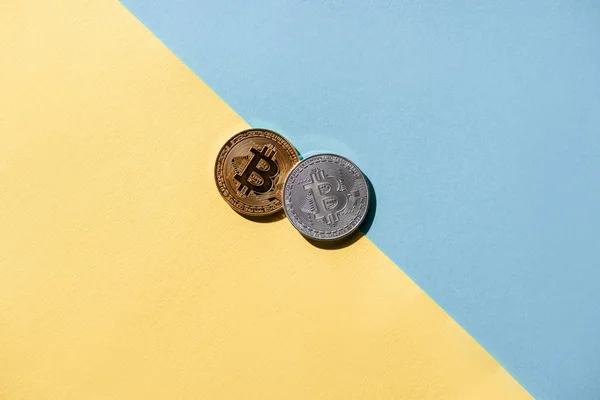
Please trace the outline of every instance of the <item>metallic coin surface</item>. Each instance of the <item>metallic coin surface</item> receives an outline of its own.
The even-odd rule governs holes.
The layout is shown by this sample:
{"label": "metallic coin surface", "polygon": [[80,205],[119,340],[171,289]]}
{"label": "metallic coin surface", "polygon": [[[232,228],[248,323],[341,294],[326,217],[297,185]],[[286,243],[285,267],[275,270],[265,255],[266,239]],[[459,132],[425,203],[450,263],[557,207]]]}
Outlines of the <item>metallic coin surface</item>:
{"label": "metallic coin surface", "polygon": [[262,216],[272,214],[282,210],[282,192],[285,179],[292,168],[299,160],[297,152],[293,146],[284,138],[275,132],[264,129],[249,129],[235,135],[223,146],[217,157],[215,168],[215,179],[220,193],[233,209],[242,214],[250,216]]}
{"label": "metallic coin surface", "polygon": [[320,154],[306,158],[294,167],[286,179],[283,195],[285,212],[292,225],[301,233],[311,239],[326,241],[341,239],[348,236],[358,228],[366,216],[369,204],[369,193],[367,181],[358,167],[346,158],[332,154]]}

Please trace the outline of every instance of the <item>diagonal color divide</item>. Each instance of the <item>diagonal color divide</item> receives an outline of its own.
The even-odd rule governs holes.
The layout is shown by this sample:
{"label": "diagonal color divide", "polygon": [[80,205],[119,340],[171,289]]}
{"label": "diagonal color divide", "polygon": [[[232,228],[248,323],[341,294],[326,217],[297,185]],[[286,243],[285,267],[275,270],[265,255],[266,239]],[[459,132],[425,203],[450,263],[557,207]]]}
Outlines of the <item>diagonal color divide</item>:
{"label": "diagonal color divide", "polygon": [[284,133],[302,152],[331,151],[348,156],[360,166],[374,184],[378,195],[377,216],[366,235],[490,352],[514,377],[539,399],[600,400],[600,152],[600,10],[598,1],[544,0],[426,1],[353,0],[275,1],[122,0],[144,24],[251,125],[269,127]]}
{"label": "diagonal color divide", "polygon": [[262,225],[237,216],[219,197],[212,178],[214,156],[225,139],[248,125],[118,3],[73,0],[52,4],[46,1],[24,2],[13,0],[2,6],[0,30],[0,50],[8,62],[0,64],[0,85],[9,96],[1,96],[0,177],[0,395],[4,399],[174,398],[179,399],[316,399],[528,399],[532,398],[477,343],[365,237],[341,250],[326,251],[309,245],[284,220]]}

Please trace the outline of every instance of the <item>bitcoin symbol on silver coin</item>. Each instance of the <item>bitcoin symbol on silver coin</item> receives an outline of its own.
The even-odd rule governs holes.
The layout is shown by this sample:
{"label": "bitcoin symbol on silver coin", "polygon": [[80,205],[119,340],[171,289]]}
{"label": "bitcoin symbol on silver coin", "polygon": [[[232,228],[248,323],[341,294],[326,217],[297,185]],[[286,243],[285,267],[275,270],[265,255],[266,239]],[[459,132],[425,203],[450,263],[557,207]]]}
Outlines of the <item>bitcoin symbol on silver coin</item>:
{"label": "bitcoin symbol on silver coin", "polygon": [[325,176],[323,169],[318,169],[313,173],[311,173],[311,183],[305,184],[304,189],[311,192],[313,197],[316,211],[314,215],[317,220],[322,220],[328,225],[333,226],[340,220],[339,215],[346,207],[348,203],[348,197],[342,190],[342,184],[340,180],[331,176]]}
{"label": "bitcoin symbol on silver coin", "polygon": [[304,235],[314,240],[334,240],[343,238],[349,235],[358,228],[366,216],[369,203],[369,195],[367,182],[365,177],[357,166],[343,157],[331,154],[322,154],[306,158],[294,167],[286,179],[283,191],[283,207],[292,225]]}

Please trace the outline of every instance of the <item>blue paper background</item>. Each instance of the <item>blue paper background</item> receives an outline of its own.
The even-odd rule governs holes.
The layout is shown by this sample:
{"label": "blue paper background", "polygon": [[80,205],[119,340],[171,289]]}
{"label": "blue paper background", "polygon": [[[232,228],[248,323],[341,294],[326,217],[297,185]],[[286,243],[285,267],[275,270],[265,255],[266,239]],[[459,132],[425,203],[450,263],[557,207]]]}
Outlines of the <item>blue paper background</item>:
{"label": "blue paper background", "polygon": [[400,2],[382,1],[235,1],[221,2],[124,0],[124,4],[251,125],[275,129],[286,135],[303,154],[332,150],[350,158],[362,168],[374,184],[378,199],[377,216],[367,235],[493,355],[537,399],[599,400],[600,394],[600,3],[595,1]]}

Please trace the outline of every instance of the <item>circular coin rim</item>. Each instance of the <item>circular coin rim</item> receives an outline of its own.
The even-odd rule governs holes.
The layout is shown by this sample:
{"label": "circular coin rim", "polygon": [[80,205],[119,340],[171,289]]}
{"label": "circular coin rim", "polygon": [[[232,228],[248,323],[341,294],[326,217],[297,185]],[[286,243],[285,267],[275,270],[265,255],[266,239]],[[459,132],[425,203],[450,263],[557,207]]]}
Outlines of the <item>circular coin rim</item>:
{"label": "circular coin rim", "polygon": [[[312,240],[320,242],[330,242],[344,239],[356,232],[365,220],[370,206],[370,188],[369,183],[365,175],[359,167],[353,162],[347,158],[334,153],[319,153],[300,160],[289,172],[284,184],[282,194],[282,205],[287,218],[296,230],[304,236]],[[348,232],[341,236],[333,238],[317,238],[303,233],[298,227],[294,220],[289,214],[285,199],[287,189],[290,182],[290,178],[295,170],[300,167],[306,161],[319,157],[323,157],[324,156],[330,156],[339,158],[347,162],[355,167],[363,178],[365,182],[367,194],[366,197],[367,202],[366,207],[366,211],[354,228]]]}
{"label": "circular coin rim", "polygon": [[[230,207],[235,211],[245,216],[256,217],[270,216],[279,212],[283,209],[283,189],[282,192],[281,207],[269,212],[264,212],[259,214],[247,212],[239,209],[230,203],[222,191],[218,181],[217,171],[219,163],[220,156],[226,147],[230,144],[232,140],[240,136],[246,135],[251,132],[257,131],[268,132],[279,136],[283,141],[287,142],[294,151],[295,157],[292,161],[292,167],[290,173],[300,160],[298,152],[291,142],[278,132],[263,128],[250,128],[237,133],[229,138],[218,151],[214,169],[214,175],[215,183],[221,196]],[[284,189],[285,187],[285,181],[287,181],[287,175],[284,182]]]}

